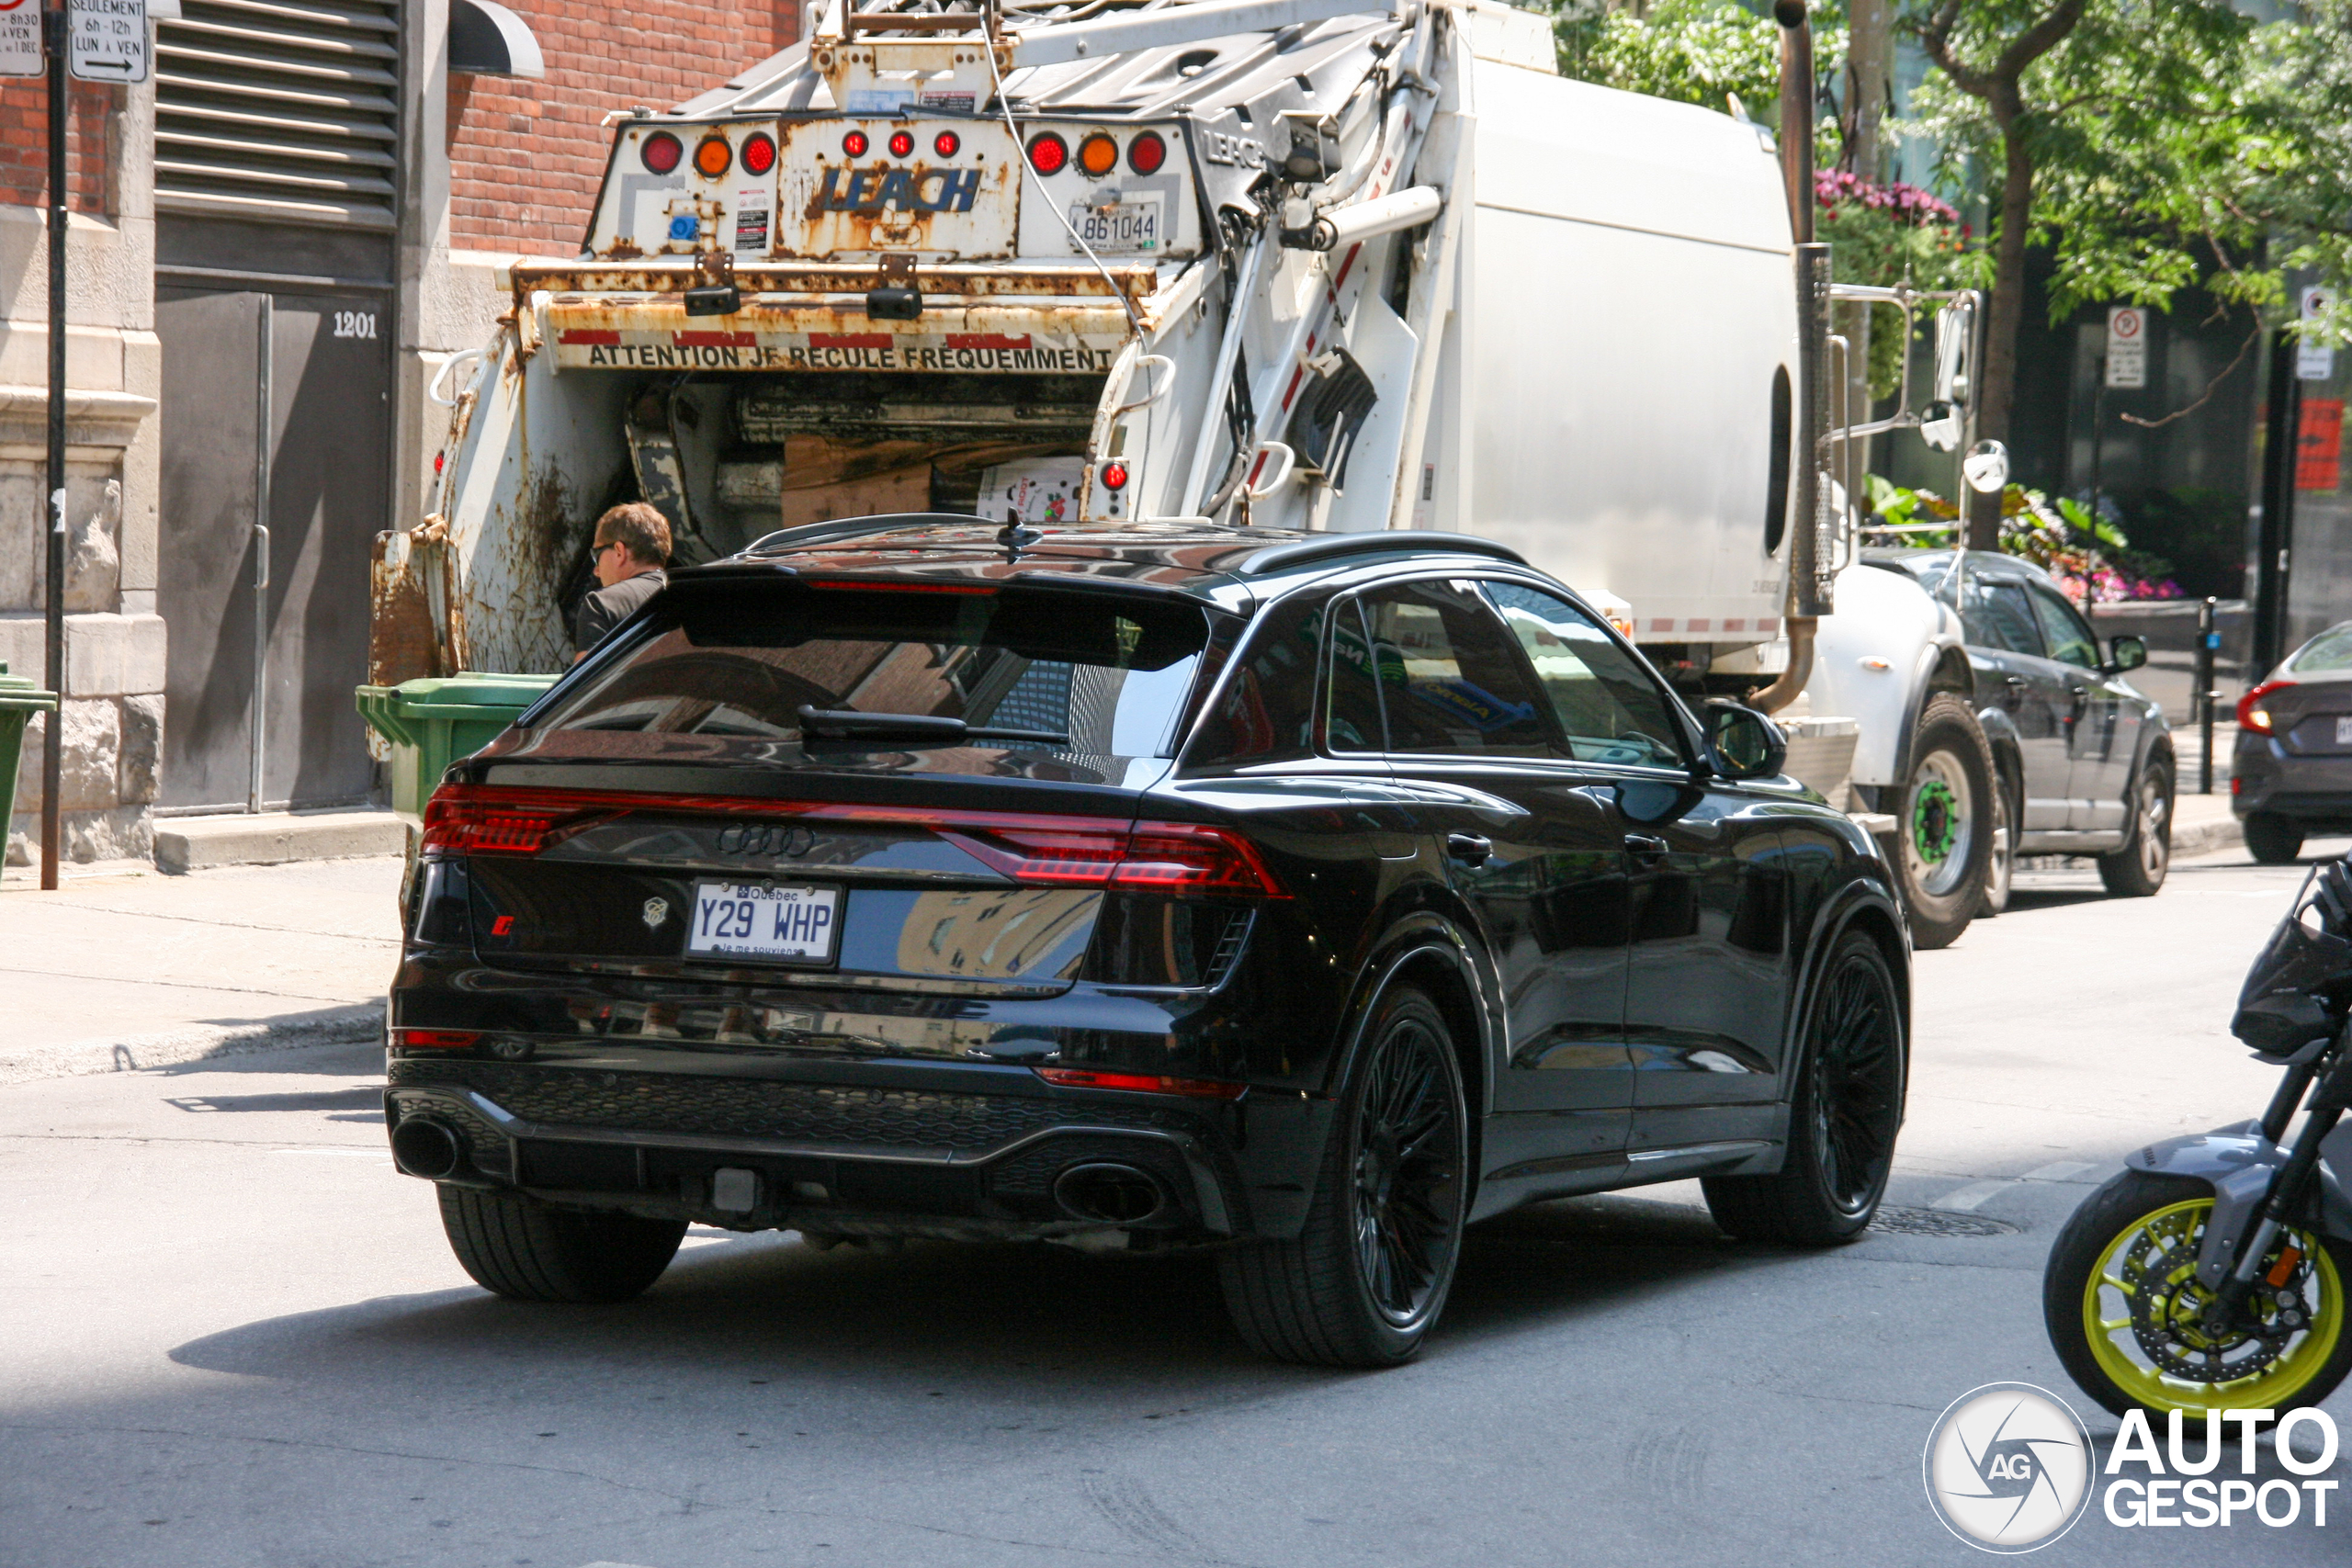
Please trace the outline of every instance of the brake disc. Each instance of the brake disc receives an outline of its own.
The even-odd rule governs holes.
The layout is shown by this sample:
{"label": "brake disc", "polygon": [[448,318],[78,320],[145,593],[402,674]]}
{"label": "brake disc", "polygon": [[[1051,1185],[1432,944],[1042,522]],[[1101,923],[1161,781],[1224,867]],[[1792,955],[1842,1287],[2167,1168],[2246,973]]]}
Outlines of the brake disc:
{"label": "brake disc", "polygon": [[2216,1385],[2257,1374],[2276,1361],[2302,1323],[2301,1297],[2301,1270],[2284,1289],[2259,1288],[2248,1304],[2257,1318],[2257,1327],[2214,1336],[2202,1319],[2212,1294],[2196,1281],[2197,1248],[2186,1244],[2163,1252],[2151,1265],[2134,1259],[2125,1265],[2123,1281],[2135,1340],[2160,1371],[2188,1381]]}

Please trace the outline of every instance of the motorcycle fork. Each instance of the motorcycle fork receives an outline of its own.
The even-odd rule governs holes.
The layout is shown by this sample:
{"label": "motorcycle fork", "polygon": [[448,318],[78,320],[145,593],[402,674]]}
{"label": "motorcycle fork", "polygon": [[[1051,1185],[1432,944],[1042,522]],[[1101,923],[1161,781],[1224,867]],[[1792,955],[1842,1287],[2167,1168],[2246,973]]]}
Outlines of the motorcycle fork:
{"label": "motorcycle fork", "polygon": [[[2203,1314],[2208,1331],[2222,1333],[2250,1325],[2245,1312],[2259,1280],[2261,1266],[2284,1226],[2293,1220],[2313,1181],[2325,1139],[2340,1122],[2352,1100],[2352,1054],[2340,1043],[2327,1059],[2325,1075],[2312,1098],[2303,1127],[2285,1162],[2277,1168],[2265,1199],[2254,1211],[2255,1222],[2236,1249],[2233,1263]],[[2318,1065],[2290,1069],[2262,1122],[2263,1133],[2273,1144],[2283,1134]]]}

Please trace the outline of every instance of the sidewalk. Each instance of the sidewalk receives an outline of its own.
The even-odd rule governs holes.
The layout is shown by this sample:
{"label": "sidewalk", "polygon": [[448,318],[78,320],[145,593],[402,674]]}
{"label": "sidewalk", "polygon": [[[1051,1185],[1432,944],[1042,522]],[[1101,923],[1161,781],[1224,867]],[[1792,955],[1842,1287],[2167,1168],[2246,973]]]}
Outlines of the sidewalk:
{"label": "sidewalk", "polygon": [[9,868],[0,885],[0,1082],[167,1066],[235,1052],[376,1038],[381,1033],[382,1000],[399,954],[397,899],[401,861],[389,857],[209,870],[169,877],[138,863],[67,868],[59,892],[43,894],[29,868]]}

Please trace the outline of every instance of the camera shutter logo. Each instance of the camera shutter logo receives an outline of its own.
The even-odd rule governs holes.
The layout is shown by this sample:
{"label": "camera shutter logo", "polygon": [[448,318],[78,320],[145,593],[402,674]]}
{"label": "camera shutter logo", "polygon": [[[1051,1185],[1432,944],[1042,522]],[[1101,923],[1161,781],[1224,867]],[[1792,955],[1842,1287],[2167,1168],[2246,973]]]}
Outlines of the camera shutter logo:
{"label": "camera shutter logo", "polygon": [[1944,1411],[1930,1432],[1923,1458],[1925,1489],[1939,1520],[1965,1543],[1994,1553],[2013,1554],[2034,1551],[2064,1536],[2086,1510],[2095,1486],[2088,1431],[2068,1405],[2043,1389],[2025,1383],[1985,1384],[1962,1395]]}

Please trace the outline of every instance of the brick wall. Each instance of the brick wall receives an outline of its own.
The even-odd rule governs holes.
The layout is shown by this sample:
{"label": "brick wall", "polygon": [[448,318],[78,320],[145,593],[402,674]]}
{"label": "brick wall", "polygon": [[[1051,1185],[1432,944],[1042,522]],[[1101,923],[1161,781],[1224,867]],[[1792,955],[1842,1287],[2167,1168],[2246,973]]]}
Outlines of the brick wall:
{"label": "brick wall", "polygon": [[452,246],[462,249],[569,255],[577,252],[602,177],[612,132],[599,123],[606,110],[639,105],[666,109],[711,89],[795,40],[799,0],[641,0],[624,10],[578,0],[507,0],[538,39],[548,74],[539,81],[453,73],[448,85]]}
{"label": "brick wall", "polygon": [[[0,203],[38,207],[47,200],[47,91],[41,79],[7,78],[0,87]],[[101,214],[111,211],[108,148],[109,122],[121,90],[104,83],[70,83],[68,159],[69,200],[73,210]]]}

